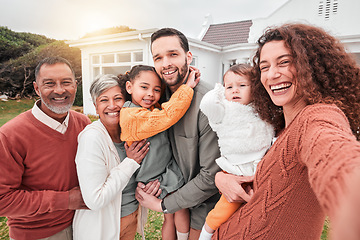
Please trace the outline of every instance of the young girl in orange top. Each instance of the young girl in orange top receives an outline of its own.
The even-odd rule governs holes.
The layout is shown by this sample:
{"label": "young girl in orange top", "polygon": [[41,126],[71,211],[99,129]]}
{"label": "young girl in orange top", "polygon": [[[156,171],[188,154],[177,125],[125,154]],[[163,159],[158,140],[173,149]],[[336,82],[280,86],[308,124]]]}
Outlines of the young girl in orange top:
{"label": "young girl in orange top", "polygon": [[[136,181],[146,183],[158,180],[160,184],[161,193],[159,197],[162,198],[168,194],[176,190],[184,184],[184,180],[181,171],[172,155],[171,149],[166,130],[176,123],[186,112],[190,105],[193,94],[193,89],[199,80],[195,80],[195,72],[191,73],[187,82],[176,91],[168,102],[162,104],[160,110],[158,102],[160,99],[163,87],[160,79],[156,73],[154,68],[150,66],[139,65],[133,67],[129,73],[121,76],[121,81],[126,81],[126,90],[131,96],[131,102],[129,101],[124,104],[120,114],[121,140],[127,142],[130,146],[132,142],[147,138],[151,146],[149,151],[143,161],[139,170],[136,174]],[[189,214],[187,209],[183,209],[173,214],[165,214],[162,235],[163,239],[187,239],[189,230]]]}

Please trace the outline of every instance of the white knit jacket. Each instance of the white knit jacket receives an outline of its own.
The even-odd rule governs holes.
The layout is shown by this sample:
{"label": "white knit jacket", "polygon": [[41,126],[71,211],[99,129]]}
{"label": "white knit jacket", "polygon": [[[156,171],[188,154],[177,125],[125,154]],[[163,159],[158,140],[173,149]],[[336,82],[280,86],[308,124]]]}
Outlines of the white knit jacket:
{"label": "white knit jacket", "polygon": [[234,173],[234,171],[230,169],[224,169],[222,165],[219,164],[219,160],[223,161],[225,158],[228,163],[227,165],[236,166],[256,161],[257,163],[262,158],[270,146],[274,135],[274,129],[270,124],[260,119],[259,117],[251,105],[244,105],[236,102],[232,102],[225,99],[225,89],[221,84],[217,83],[214,89],[210,91],[204,96],[200,105],[201,111],[208,117],[210,126],[217,134],[219,139],[218,141],[222,157],[217,160],[218,165],[225,171],[232,173]]}
{"label": "white knit jacket", "polygon": [[[117,151],[105,126],[98,120],[87,126],[78,136],[78,147],[75,161],[76,163],[79,183],[83,198],[89,210],[82,209],[76,210],[73,222],[73,236],[74,240],[86,240],[108,240],[119,239],[120,235],[121,204],[122,198],[122,191],[135,171],[141,166],[130,158],[126,158],[121,162]],[[139,225],[145,224],[140,220]]]}

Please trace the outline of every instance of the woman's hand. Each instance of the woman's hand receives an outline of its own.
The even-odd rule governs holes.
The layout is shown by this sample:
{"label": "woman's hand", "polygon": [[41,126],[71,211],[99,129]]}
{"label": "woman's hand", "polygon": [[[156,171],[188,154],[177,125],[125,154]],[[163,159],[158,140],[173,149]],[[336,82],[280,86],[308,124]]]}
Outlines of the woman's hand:
{"label": "woman's hand", "polygon": [[135,196],[141,205],[147,208],[158,212],[162,212],[161,206],[161,202],[162,200],[157,198],[161,193],[161,189],[159,189],[160,185],[160,181],[156,180],[152,182],[150,182],[146,185],[142,184],[144,183],[139,182],[137,187],[136,189]]}
{"label": "woman's hand", "polygon": [[190,71],[188,79],[186,83],[189,87],[193,88],[199,83],[200,79],[200,75],[201,75],[198,69],[192,66],[190,66],[189,69]]}
{"label": "woman's hand", "polygon": [[143,159],[146,155],[148,153],[149,149],[150,142],[146,142],[146,139],[145,139],[141,141],[137,141],[133,142],[131,146],[127,146],[129,145],[126,143],[124,145],[127,157],[134,160],[135,161],[140,165]]}
{"label": "woman's hand", "polygon": [[251,198],[253,194],[253,190],[251,186],[251,184],[254,180],[254,176],[237,176],[232,174],[228,174],[223,172],[218,172],[215,176],[215,183],[217,187],[223,195],[227,200],[229,202],[248,202]]}

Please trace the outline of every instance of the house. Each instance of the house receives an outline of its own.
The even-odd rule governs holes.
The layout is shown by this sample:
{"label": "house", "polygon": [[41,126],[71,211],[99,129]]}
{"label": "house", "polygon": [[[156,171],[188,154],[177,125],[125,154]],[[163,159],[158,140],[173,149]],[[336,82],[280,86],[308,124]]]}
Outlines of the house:
{"label": "house", "polygon": [[[360,64],[360,57],[360,16],[358,12],[360,5],[360,1],[356,0],[288,0],[269,16],[259,19],[216,24],[212,24],[211,16],[207,16],[198,38],[189,38],[190,49],[193,54],[194,59],[191,64],[199,68],[202,74],[202,80],[208,82],[212,85],[221,81],[223,73],[233,64],[238,63],[249,62],[256,48],[256,40],[268,26],[281,24],[294,21],[312,24],[323,28],[339,38],[345,45],[348,51],[353,53]],[[136,64],[154,65],[150,50],[150,40],[151,34],[158,29],[141,30],[82,39],[68,42],[71,47],[77,47],[81,49],[82,59],[83,101],[85,114],[96,114],[89,92],[91,82],[97,75],[110,73],[115,74],[123,73]]]}

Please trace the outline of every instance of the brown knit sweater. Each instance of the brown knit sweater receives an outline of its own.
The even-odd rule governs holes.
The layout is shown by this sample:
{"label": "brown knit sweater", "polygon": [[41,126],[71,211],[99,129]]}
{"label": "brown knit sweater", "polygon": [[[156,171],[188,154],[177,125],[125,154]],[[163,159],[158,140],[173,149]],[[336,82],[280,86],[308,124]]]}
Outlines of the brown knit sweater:
{"label": "brown knit sweater", "polygon": [[360,165],[360,145],[356,140],[351,131],[346,117],[340,109],[333,105],[317,104],[305,107],[281,134],[258,166],[254,182],[254,194],[251,200],[241,208],[226,222],[217,230],[212,239],[307,239],[320,239],[323,224],[326,215],[330,215],[330,219],[336,217],[345,191],[345,186],[349,184],[349,177],[355,174]]}

